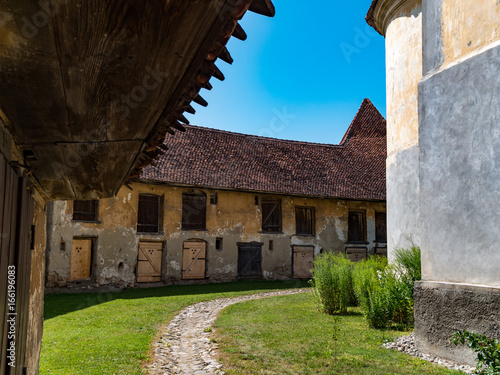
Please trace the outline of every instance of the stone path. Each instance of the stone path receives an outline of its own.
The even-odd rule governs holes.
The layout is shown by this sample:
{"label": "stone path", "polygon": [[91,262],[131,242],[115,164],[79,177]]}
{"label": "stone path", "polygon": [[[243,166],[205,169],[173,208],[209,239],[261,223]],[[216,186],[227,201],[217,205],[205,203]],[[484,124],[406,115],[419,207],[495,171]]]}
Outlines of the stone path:
{"label": "stone path", "polygon": [[[217,344],[211,341],[212,325],[215,321],[220,311],[229,306],[241,302],[270,297],[288,295],[307,292],[311,289],[297,289],[293,290],[270,292],[232,298],[225,298],[202,302],[185,308],[164,328],[159,341],[155,343],[153,363],[148,367],[150,375],[166,375],[177,374],[202,375],[223,375],[222,365],[218,361],[216,355],[218,348]],[[474,369],[471,367],[453,363],[437,357],[424,354],[416,351],[413,334],[384,344],[386,348],[400,351],[439,365],[464,372],[472,375]]]}
{"label": "stone path", "polygon": [[236,303],[263,298],[308,292],[311,289],[297,289],[293,290],[270,292],[232,298],[224,298],[198,303],[184,309],[176,316],[172,320],[164,330],[159,341],[154,346],[154,357],[153,362],[149,367],[148,375],[186,374],[195,375],[202,374],[207,375],[224,374],[216,357],[217,344],[210,340],[212,326],[220,311],[229,306]]}

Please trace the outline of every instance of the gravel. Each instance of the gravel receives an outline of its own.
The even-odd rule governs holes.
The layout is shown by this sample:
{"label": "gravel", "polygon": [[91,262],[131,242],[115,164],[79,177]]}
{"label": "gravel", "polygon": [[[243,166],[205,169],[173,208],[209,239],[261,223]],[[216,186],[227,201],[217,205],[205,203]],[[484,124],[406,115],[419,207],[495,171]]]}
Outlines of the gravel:
{"label": "gravel", "polygon": [[388,349],[397,350],[403,353],[408,354],[413,356],[438,365],[451,369],[461,371],[467,374],[474,374],[475,367],[473,367],[456,363],[434,356],[422,353],[421,353],[416,349],[415,344],[414,334],[409,335],[401,337],[392,342],[387,341],[382,345]]}

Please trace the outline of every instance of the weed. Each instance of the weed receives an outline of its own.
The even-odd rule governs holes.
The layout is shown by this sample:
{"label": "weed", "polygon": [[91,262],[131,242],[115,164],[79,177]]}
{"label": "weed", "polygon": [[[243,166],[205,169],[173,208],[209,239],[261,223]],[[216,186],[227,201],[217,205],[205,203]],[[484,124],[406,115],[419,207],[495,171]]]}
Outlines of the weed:
{"label": "weed", "polygon": [[347,307],[352,304],[353,299],[352,274],[353,263],[343,255],[330,253],[321,254],[314,262],[313,277],[311,284],[315,289],[315,294],[323,311],[328,314],[332,315],[336,313],[343,313],[347,312]]}
{"label": "weed", "polygon": [[451,340],[455,345],[467,343],[467,346],[477,353],[477,366],[475,372],[476,374],[487,375],[496,375],[500,374],[500,341],[486,337],[486,336],[463,330],[453,333]]}

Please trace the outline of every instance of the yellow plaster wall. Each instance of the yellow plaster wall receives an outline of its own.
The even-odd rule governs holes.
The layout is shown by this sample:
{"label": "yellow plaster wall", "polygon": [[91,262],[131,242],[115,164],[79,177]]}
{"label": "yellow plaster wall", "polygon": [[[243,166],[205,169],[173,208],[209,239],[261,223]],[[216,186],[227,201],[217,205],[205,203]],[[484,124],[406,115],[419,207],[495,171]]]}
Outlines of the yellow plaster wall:
{"label": "yellow plaster wall", "polygon": [[414,2],[408,2],[395,16],[388,26],[386,33],[386,62],[387,84],[387,138],[389,155],[397,150],[408,148],[418,143],[418,84],[422,76],[422,20],[421,5]]}
{"label": "yellow plaster wall", "polygon": [[[185,241],[194,239],[207,241],[207,278],[212,281],[225,281],[237,278],[238,242],[259,242],[263,244],[263,277],[271,279],[291,277],[292,258],[291,245],[313,245],[317,254],[321,251],[342,251],[347,238],[347,219],[349,209],[363,209],[367,210],[368,230],[368,239],[374,246],[375,232],[374,216],[376,210],[385,212],[385,202],[361,202],[338,200],[281,196],[282,204],[282,233],[261,233],[262,216],[260,203],[265,194],[207,189],[195,189],[205,193],[207,198],[206,231],[182,231],[182,193],[193,192],[193,188],[134,183],[131,190],[123,186],[115,198],[100,200],[99,205],[99,223],[72,222],[73,202],[57,202],[52,225],[54,229],[49,244],[49,286],[63,285],[69,276],[72,237],[91,237],[96,239],[95,276],[97,284],[121,283],[134,285],[139,241],[163,242],[164,246],[162,265],[162,280],[166,282],[177,282],[181,281],[182,257],[182,248]],[[155,194],[163,197],[162,228],[160,233],[146,234],[136,232],[138,198],[141,193]],[[315,207],[316,225],[316,235],[307,237],[295,235],[295,206]],[[223,238],[223,250],[215,250],[216,237]],[[210,195],[215,193],[218,197],[218,204],[210,205]],[[66,251],[59,250],[61,238],[65,243]],[[273,241],[274,250],[269,250],[269,241]],[[255,205],[255,197],[259,197],[259,205]],[[116,269],[121,262],[122,269]]]}
{"label": "yellow plaster wall", "polygon": [[500,40],[500,2],[495,0],[443,0],[442,11],[442,33],[443,49],[445,57],[444,65],[448,65],[472,53]]}

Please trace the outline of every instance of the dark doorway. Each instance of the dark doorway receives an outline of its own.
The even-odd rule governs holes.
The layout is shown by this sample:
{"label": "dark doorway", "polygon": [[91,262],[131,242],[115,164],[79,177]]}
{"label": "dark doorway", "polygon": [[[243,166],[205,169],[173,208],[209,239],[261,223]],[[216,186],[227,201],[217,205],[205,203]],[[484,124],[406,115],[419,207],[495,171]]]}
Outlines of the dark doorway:
{"label": "dark doorway", "polygon": [[241,278],[256,277],[262,277],[262,243],[252,242],[250,243],[238,243],[238,273]]}

